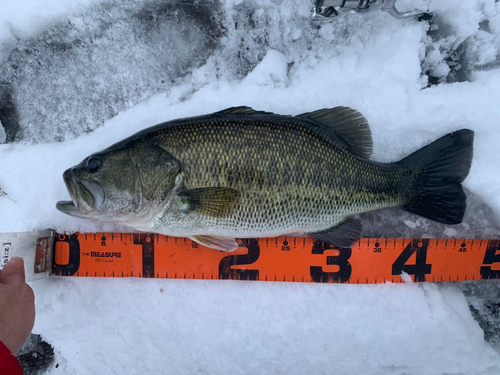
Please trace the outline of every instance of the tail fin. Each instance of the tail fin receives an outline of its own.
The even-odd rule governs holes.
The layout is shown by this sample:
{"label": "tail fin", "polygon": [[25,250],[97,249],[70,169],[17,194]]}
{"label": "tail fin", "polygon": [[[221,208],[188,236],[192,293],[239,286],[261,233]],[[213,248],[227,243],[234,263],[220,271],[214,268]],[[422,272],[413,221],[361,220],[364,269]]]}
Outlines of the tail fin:
{"label": "tail fin", "polygon": [[474,131],[464,129],[446,135],[412,154],[400,161],[401,164],[409,167],[417,172],[416,184],[407,204],[401,207],[405,210],[444,224],[457,224],[462,222],[466,207],[466,198],[461,183],[468,175],[472,160]]}

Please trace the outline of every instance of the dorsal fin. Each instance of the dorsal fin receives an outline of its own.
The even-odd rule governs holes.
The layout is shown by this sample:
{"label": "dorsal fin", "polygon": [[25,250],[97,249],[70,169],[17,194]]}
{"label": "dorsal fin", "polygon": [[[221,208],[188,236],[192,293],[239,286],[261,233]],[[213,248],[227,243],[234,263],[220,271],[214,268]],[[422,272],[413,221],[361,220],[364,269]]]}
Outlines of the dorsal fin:
{"label": "dorsal fin", "polygon": [[373,146],[370,128],[366,120],[362,114],[355,110],[347,107],[337,107],[330,109],[323,109],[312,112],[300,114],[295,117],[310,119],[325,126],[327,132],[327,136],[329,136],[336,140],[340,140],[347,148],[351,152],[360,157],[368,158],[372,155]]}
{"label": "dorsal fin", "polygon": [[[362,114],[355,110],[347,107],[336,107],[331,109],[323,109],[312,112],[305,113],[295,116],[297,117],[311,120],[322,126],[323,133],[333,142],[344,147],[355,155],[365,158],[369,158],[372,153],[373,146],[371,134],[367,121]],[[250,115],[261,114],[274,115],[272,112],[258,111],[246,106],[239,106],[225,109],[214,114],[229,114]]]}
{"label": "dorsal fin", "polygon": [[262,111],[257,111],[251,108],[252,107],[243,106],[240,106],[236,107],[231,107],[214,113],[217,114],[244,114],[248,115],[259,114],[274,114],[274,113]]}

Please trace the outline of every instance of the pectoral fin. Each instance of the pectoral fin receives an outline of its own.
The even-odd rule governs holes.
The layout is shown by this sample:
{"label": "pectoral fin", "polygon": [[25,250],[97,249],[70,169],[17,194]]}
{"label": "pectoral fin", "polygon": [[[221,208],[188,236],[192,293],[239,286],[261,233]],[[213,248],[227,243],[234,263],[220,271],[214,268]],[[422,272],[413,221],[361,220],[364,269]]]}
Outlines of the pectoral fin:
{"label": "pectoral fin", "polygon": [[319,232],[313,232],[307,233],[307,237],[308,236],[313,238],[333,245],[339,247],[347,248],[352,246],[361,236],[362,232],[362,227],[361,223],[357,220],[352,218],[347,218],[335,226]]}
{"label": "pectoral fin", "polygon": [[208,215],[216,217],[221,217],[231,213],[235,207],[238,201],[239,193],[237,190],[229,188],[201,188],[188,190],[178,194],[184,204],[186,210],[204,215]]}
{"label": "pectoral fin", "polygon": [[227,252],[235,251],[238,247],[237,241],[233,238],[215,236],[203,235],[197,235],[189,237],[190,239],[207,247]]}

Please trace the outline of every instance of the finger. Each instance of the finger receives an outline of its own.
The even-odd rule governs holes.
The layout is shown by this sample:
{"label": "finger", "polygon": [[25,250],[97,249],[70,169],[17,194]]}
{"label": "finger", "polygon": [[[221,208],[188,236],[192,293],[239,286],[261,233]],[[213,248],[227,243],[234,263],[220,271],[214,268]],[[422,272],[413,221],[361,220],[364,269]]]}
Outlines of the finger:
{"label": "finger", "polygon": [[0,283],[4,284],[23,283],[25,282],[25,277],[24,262],[22,258],[15,257],[10,260],[4,267],[0,275]]}

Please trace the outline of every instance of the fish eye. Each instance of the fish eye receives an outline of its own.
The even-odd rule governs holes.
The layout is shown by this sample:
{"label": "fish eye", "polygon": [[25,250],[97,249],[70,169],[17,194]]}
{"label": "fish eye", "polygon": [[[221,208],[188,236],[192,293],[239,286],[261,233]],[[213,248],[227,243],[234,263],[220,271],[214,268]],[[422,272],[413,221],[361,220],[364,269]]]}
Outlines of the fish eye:
{"label": "fish eye", "polygon": [[89,158],[87,162],[87,169],[90,173],[94,173],[98,171],[101,167],[102,165],[102,161],[100,157],[98,156],[93,156]]}

